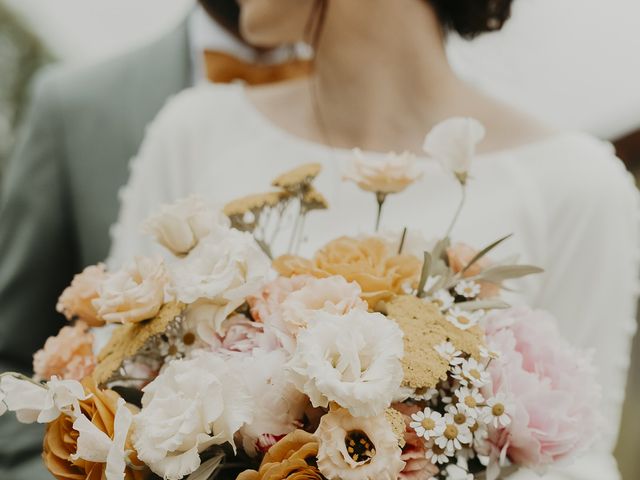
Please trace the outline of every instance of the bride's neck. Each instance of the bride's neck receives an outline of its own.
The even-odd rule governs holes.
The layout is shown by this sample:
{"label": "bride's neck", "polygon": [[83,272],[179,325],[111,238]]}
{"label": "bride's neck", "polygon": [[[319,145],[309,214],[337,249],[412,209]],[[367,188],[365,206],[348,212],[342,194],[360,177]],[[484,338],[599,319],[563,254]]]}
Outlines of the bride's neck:
{"label": "bride's neck", "polygon": [[446,58],[442,31],[436,14],[425,0],[367,0],[367,8],[354,9],[353,2],[330,2],[317,49],[313,85],[321,119],[330,142],[342,146],[361,145],[375,150],[387,144],[389,138],[397,139],[399,145],[411,145],[415,148],[421,140],[426,127],[437,113],[437,100],[460,85]]}

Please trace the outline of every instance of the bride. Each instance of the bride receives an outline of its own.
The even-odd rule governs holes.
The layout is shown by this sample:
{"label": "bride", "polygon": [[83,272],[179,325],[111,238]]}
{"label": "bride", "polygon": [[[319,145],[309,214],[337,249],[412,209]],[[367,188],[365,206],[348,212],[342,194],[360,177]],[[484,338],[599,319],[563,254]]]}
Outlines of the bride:
{"label": "bride", "polygon": [[[562,332],[580,347],[591,348],[606,393],[603,408],[603,443],[573,464],[554,467],[544,479],[614,480],[620,477],[611,452],[616,440],[634,326],[637,264],[637,196],[631,179],[609,145],[579,132],[558,132],[484,95],[457,78],[448,64],[444,47],[447,32],[454,30],[468,37],[500,28],[509,15],[510,0],[239,0],[242,32],[249,42],[265,48],[305,41],[315,46],[314,73],[310,78],[261,87],[206,85],[184,92],[169,102],[150,127],[140,153],[133,161],[130,182],[123,191],[121,215],[115,228],[110,264],[117,266],[137,253],[149,254],[152,249],[139,232],[139,226],[158,206],[195,193],[219,204],[266,189],[275,175],[303,163],[319,162],[324,170],[316,184],[335,208],[310,216],[302,251],[310,251],[342,232],[370,232],[375,214],[373,200],[341,180],[341,171],[357,146],[372,158],[390,151],[420,153],[425,133],[436,124],[452,116],[474,117],[484,124],[488,133],[473,167],[467,205],[452,236],[482,246],[504,234],[516,234],[500,254],[522,253],[524,261],[545,267],[544,275],[522,281],[510,299],[552,311],[560,320]],[[405,226],[417,227],[428,238],[444,232],[458,201],[459,190],[447,174],[424,160],[425,177],[404,194],[390,199],[385,206],[384,227],[396,231]],[[514,478],[538,478],[533,472],[521,471]],[[221,2],[210,1],[210,11]]]}

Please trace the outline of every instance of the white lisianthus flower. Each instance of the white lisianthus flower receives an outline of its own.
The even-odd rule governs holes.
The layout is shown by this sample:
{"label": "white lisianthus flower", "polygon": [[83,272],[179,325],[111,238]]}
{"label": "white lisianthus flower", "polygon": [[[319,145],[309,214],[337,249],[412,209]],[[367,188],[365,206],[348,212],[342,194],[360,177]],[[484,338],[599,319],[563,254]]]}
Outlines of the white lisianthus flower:
{"label": "white lisianthus flower", "polygon": [[320,424],[315,434],[319,441],[318,460],[318,467],[323,476],[329,479],[356,480],[396,480],[406,464],[401,458],[402,452],[398,444],[398,440],[385,416],[381,415],[365,418],[352,417],[346,409],[336,409],[328,413],[321,418]]}
{"label": "white lisianthus flower", "polygon": [[98,297],[92,301],[99,317],[109,323],[135,323],[150,319],[156,316],[165,301],[165,289],[169,278],[162,258],[136,257],[135,261],[120,271],[108,275],[98,289]]}
{"label": "white lisianthus flower", "polygon": [[171,276],[172,281],[171,290],[176,299],[186,304],[193,304],[197,302],[200,307],[207,305],[208,313],[198,315],[199,320],[205,321],[218,334],[224,334],[223,322],[230,314],[245,302],[247,297],[258,293],[264,284],[270,269],[270,261],[250,234],[233,229],[227,229],[216,232],[201,240],[189,254],[172,265]]}
{"label": "white lisianthus flower", "polygon": [[175,255],[180,256],[188,254],[198,243],[202,239],[218,228],[228,228],[230,224],[228,218],[219,211],[210,207],[203,198],[196,196],[191,196],[172,204],[163,206],[158,214],[152,216],[143,225],[144,230],[154,236],[159,243]]}
{"label": "white lisianthus flower", "polygon": [[105,474],[107,480],[124,480],[125,476],[126,462],[128,455],[125,449],[126,440],[132,423],[133,415],[123,399],[119,399],[113,427],[114,431],[112,439],[95,425],[84,415],[78,415],[73,424],[73,429],[80,433],[77,439],[77,449],[75,454],[71,455],[71,460],[76,461],[80,459],[90,462],[106,463]]}
{"label": "white lisianthus flower", "polygon": [[199,453],[211,446],[229,443],[234,446],[233,436],[243,425],[251,420],[251,400],[241,379],[242,373],[232,369],[230,364],[215,354],[202,351],[189,360],[179,360],[171,362],[156,379],[143,389],[142,409],[134,418],[134,445],[140,459],[151,468],[153,472],[167,480],[178,480],[195,471],[200,465]]}
{"label": "white lisianthus flower", "polygon": [[300,391],[309,396],[313,405],[317,407],[327,407],[330,402],[336,402],[355,416],[374,416],[380,414],[389,406],[400,386],[403,376],[401,361],[403,354],[402,332],[395,322],[378,313],[355,309],[340,317],[323,312],[317,312],[307,328],[299,333],[296,350],[288,366],[294,383]]}
{"label": "white lisianthus flower", "polygon": [[479,121],[469,118],[454,117],[444,121],[436,125],[427,135],[423,147],[424,151],[444,168],[454,174],[462,184],[466,183],[469,169],[475,153],[477,144],[485,137],[485,128]]}
{"label": "white lisianthus flower", "polygon": [[257,349],[250,354],[235,357],[230,360],[242,373],[243,379],[251,397],[252,421],[244,426],[239,432],[241,437],[244,451],[251,456],[256,455],[261,447],[264,439],[273,437],[279,438],[293,431],[300,426],[300,422],[303,418],[305,409],[308,405],[308,398],[296,389],[286,374],[285,365],[288,359],[286,353],[282,350],[268,351]]}
{"label": "white lisianthus flower", "polygon": [[0,390],[4,398],[6,409],[16,413],[17,420],[23,423],[50,423],[64,413],[74,417],[74,412],[79,410],[79,401],[87,398],[81,384],[74,380],[60,380],[54,376],[49,382],[40,385],[27,380],[8,375],[0,378]]}
{"label": "white lisianthus flower", "polygon": [[343,178],[355,183],[363,190],[374,193],[387,194],[398,193],[404,190],[410,185],[422,177],[423,173],[417,163],[415,156],[408,152],[401,154],[390,153],[384,158],[368,158],[358,149],[354,149],[352,160],[345,171]]}

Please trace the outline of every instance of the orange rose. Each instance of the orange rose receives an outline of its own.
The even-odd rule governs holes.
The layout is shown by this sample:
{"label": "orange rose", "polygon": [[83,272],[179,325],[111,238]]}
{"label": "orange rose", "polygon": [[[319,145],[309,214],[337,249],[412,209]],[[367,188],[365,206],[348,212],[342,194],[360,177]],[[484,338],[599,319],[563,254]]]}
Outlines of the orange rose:
{"label": "orange rose", "polygon": [[259,471],[249,470],[240,474],[236,480],[320,480],[324,478],[315,465],[319,446],[317,440],[313,435],[301,430],[296,430],[286,436],[269,449],[262,462]]}
{"label": "orange rose", "polygon": [[[453,272],[457,273],[463,270],[476,255],[478,251],[463,243],[458,243],[448,248],[447,253],[449,265]],[[477,275],[487,268],[491,266],[491,261],[484,256],[468,269],[463,276],[466,278],[472,277]],[[498,296],[500,292],[500,286],[492,283],[484,282],[478,282],[481,287],[481,291],[479,298],[484,299]]]}
{"label": "orange rose", "polygon": [[341,237],[331,242],[317,252],[312,261],[297,256],[287,255],[277,258],[273,266],[283,276],[309,274],[319,278],[335,275],[339,275],[350,281],[358,283],[362,290],[362,297],[373,309],[379,301],[387,300],[395,294],[403,293],[403,287],[407,284],[412,285],[417,282],[421,268],[421,262],[416,256],[404,254],[399,255],[382,239],[375,237],[369,237],[362,240],[348,237]]}
{"label": "orange rose", "polygon": [[[43,459],[46,467],[53,476],[59,480],[103,480],[106,464],[91,462],[79,459],[75,461],[70,458],[77,451],[77,444],[78,432],[73,429],[74,420],[69,416],[63,414],[47,426],[43,444]],[[82,381],[86,394],[92,394],[88,399],[80,402],[81,411],[98,428],[112,438],[114,433],[114,422],[119,396],[115,391],[98,389],[94,381],[88,378]],[[128,468],[125,473],[126,480],[141,480],[147,477],[148,470],[134,470]],[[133,462],[138,465],[144,466],[134,457]],[[131,446],[127,441],[127,449],[133,450]]]}

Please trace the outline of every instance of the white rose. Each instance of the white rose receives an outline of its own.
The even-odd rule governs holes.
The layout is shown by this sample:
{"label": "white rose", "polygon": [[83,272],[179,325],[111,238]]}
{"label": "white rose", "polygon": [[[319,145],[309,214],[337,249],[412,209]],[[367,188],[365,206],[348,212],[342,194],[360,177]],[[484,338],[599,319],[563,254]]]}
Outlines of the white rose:
{"label": "white rose", "polygon": [[198,469],[200,463],[199,453],[214,445],[233,444],[233,436],[243,425],[251,420],[251,402],[241,378],[241,373],[231,369],[229,364],[213,353],[200,352],[191,359],[172,361],[157,378],[143,389],[142,410],[134,418],[134,445],[140,459],[151,468],[153,472],[167,480],[178,480]]}
{"label": "white rose", "polygon": [[4,397],[5,409],[16,413],[17,420],[23,423],[49,423],[58,418],[62,412],[73,416],[73,411],[79,409],[79,401],[87,398],[81,384],[74,380],[60,380],[55,376],[45,384],[37,384],[28,380],[20,379],[10,375],[6,375],[0,379],[0,396]]}
{"label": "white rose", "polygon": [[158,242],[169,250],[175,255],[180,256],[188,254],[197,244],[200,240],[208,235],[217,228],[227,228],[230,224],[228,218],[218,211],[208,206],[204,200],[197,196],[190,196],[171,205],[164,205],[159,213],[149,218],[143,225],[143,229],[154,236]]}
{"label": "white rose", "polygon": [[231,229],[204,238],[186,257],[174,263],[172,270],[172,291],[178,300],[186,304],[199,303],[194,308],[201,309],[197,316],[217,333],[222,334],[224,320],[235,310],[245,302],[246,298],[259,292],[265,281],[270,269],[270,262],[268,258],[258,246],[250,234]]}
{"label": "white rose", "polygon": [[352,181],[365,191],[383,194],[399,193],[424,175],[416,162],[416,157],[408,152],[399,155],[390,152],[385,158],[366,158],[359,149],[355,149],[353,157],[344,174],[344,179]]}
{"label": "white rose", "polygon": [[133,263],[120,271],[108,275],[98,289],[98,297],[92,301],[100,318],[109,323],[134,323],[150,319],[156,316],[165,301],[165,289],[168,279],[166,269],[162,260],[144,257],[137,257]]}
{"label": "white rose", "polygon": [[316,407],[327,407],[330,402],[336,402],[355,416],[374,416],[382,413],[392,402],[394,394],[400,386],[403,376],[401,361],[403,354],[402,332],[396,324],[381,314],[354,309],[342,317],[321,312],[316,313],[308,328],[299,333],[296,350],[288,366],[294,383],[298,389],[310,397],[312,404]]}
{"label": "white rose", "polygon": [[427,135],[423,147],[425,152],[449,171],[453,172],[461,183],[465,183],[469,169],[475,153],[477,144],[485,137],[485,128],[479,121],[469,118],[456,117],[444,121],[436,125]]}

